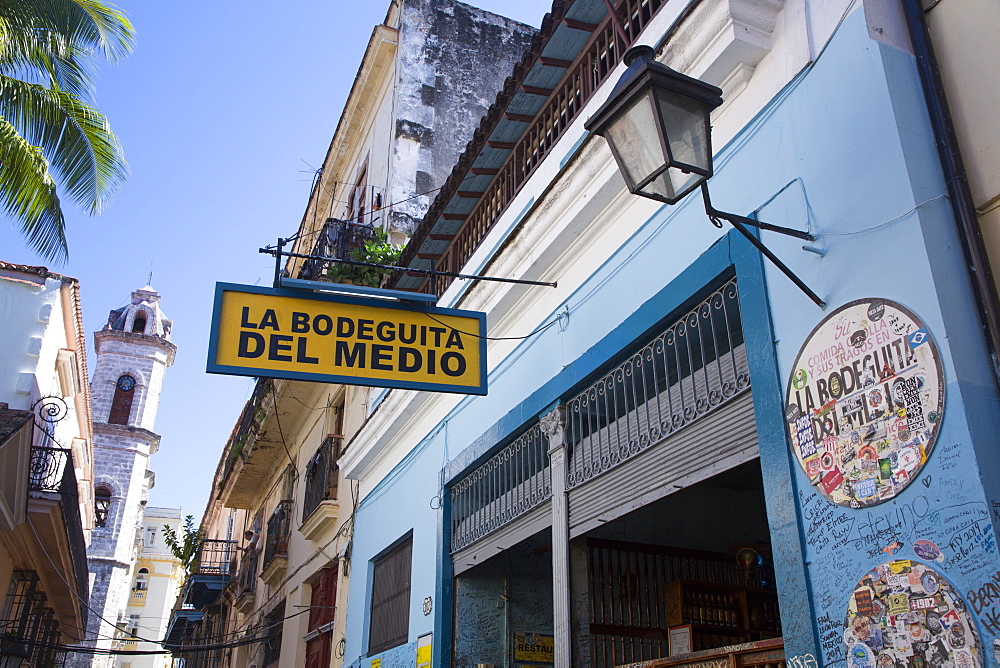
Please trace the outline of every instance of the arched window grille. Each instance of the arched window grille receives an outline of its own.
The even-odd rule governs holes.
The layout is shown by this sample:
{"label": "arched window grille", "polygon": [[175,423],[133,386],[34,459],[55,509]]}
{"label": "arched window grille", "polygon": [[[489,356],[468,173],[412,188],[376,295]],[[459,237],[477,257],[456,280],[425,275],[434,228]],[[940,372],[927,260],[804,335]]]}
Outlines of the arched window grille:
{"label": "arched window grille", "polygon": [[137,573],[134,589],[136,591],[144,591],[148,589],[149,575],[149,570],[146,568],[140,568]]}
{"label": "arched window grille", "polygon": [[100,527],[105,527],[108,519],[112,495],[111,490],[105,486],[100,486],[95,489],[95,526]]}
{"label": "arched window grille", "polygon": [[112,424],[128,424],[131,412],[135,391],[136,382],[134,377],[126,374],[118,378],[108,420]]}

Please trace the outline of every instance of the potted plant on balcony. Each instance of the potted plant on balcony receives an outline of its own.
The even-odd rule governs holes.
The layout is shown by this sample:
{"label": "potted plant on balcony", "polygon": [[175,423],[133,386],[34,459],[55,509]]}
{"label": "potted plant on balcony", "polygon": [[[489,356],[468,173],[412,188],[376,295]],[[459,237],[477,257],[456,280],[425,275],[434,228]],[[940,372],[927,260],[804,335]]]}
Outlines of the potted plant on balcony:
{"label": "potted plant on balcony", "polygon": [[[391,244],[387,233],[381,229],[376,229],[373,238],[364,242],[361,246],[349,252],[346,259],[380,265],[395,265],[401,254],[402,249],[396,247]],[[380,287],[384,277],[390,271],[377,267],[371,267],[334,263],[327,271],[327,276],[332,282],[351,284],[372,287]]]}

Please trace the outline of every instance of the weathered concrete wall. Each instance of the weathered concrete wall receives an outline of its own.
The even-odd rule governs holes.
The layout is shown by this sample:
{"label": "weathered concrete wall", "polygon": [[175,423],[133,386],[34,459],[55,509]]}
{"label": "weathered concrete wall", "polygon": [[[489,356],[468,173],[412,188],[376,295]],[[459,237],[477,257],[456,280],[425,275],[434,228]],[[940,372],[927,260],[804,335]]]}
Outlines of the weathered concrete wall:
{"label": "weathered concrete wall", "polygon": [[[459,2],[447,0],[409,0],[404,3],[401,24],[394,155],[396,162],[390,202],[397,202],[441,186],[515,64],[521,57],[536,29]],[[437,193],[431,193],[394,207],[390,221],[392,227],[409,235]]]}

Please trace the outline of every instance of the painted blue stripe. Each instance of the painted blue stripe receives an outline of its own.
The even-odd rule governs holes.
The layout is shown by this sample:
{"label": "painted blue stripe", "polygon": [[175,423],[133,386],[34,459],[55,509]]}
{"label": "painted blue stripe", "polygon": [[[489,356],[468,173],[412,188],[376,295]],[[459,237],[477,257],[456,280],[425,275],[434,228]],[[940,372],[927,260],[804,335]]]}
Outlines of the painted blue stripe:
{"label": "painted blue stripe", "polygon": [[577,154],[584,143],[591,135],[592,133],[585,131],[582,135],[567,152],[560,162],[559,165],[559,170],[563,169]]}

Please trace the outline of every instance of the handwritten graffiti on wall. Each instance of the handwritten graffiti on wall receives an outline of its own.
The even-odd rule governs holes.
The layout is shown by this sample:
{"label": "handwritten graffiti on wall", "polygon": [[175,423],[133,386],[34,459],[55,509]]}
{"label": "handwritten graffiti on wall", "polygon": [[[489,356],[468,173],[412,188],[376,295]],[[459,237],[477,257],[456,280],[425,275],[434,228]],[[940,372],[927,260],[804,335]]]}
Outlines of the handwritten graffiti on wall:
{"label": "handwritten graffiti on wall", "polygon": [[987,631],[994,634],[1000,634],[1000,569],[988,581],[983,583],[978,588],[968,591],[968,602],[973,611],[978,617]]}
{"label": "handwritten graffiti on wall", "polygon": [[813,654],[806,654],[802,655],[791,657],[786,660],[786,668],[819,668],[818,662]]}
{"label": "handwritten graffiti on wall", "polygon": [[823,614],[817,620],[819,628],[821,651],[827,665],[842,665],[845,657],[843,642],[843,619],[830,614]]}
{"label": "handwritten graffiti on wall", "polygon": [[929,566],[910,560],[894,560],[879,564],[858,582],[851,597],[844,623],[844,644],[847,655],[848,668],[869,668],[912,665],[911,657],[923,657],[924,665],[940,666],[948,664],[976,668],[983,665],[982,651],[972,618],[965,602],[947,579]]}

